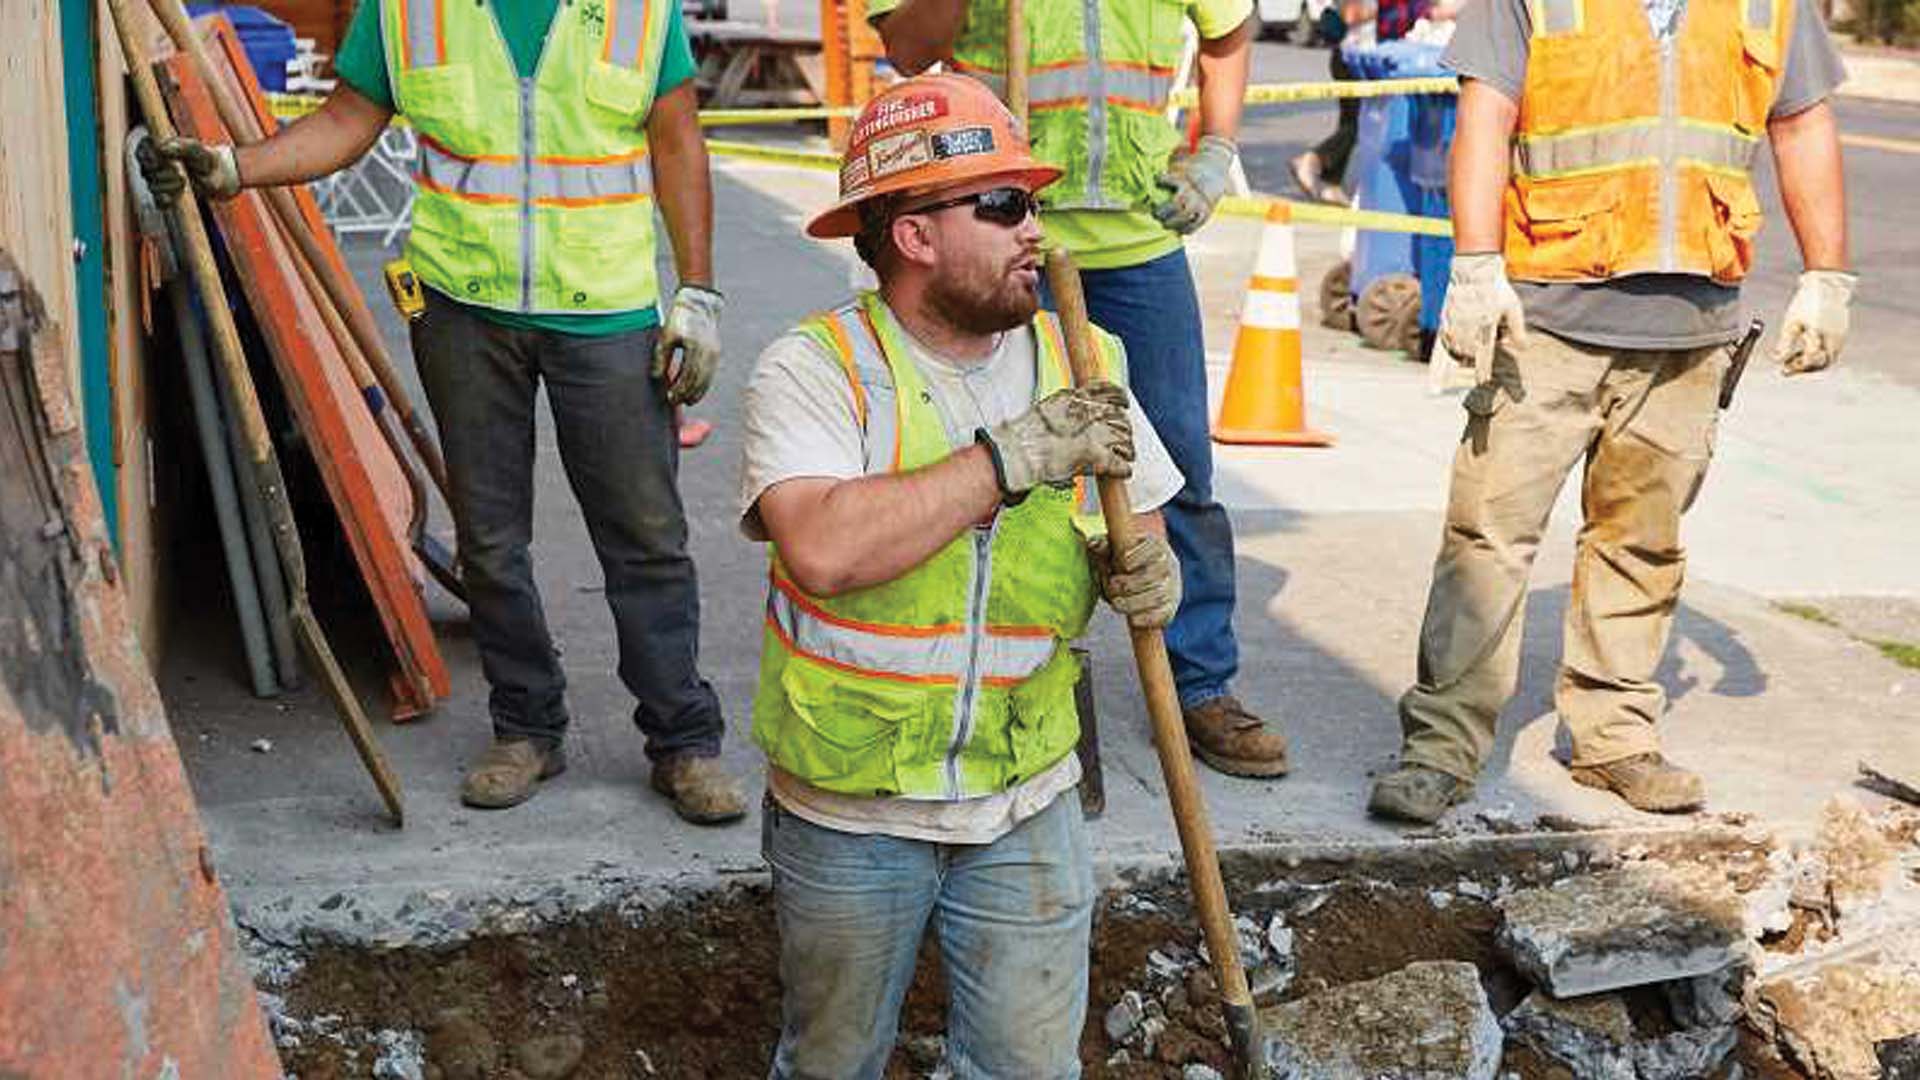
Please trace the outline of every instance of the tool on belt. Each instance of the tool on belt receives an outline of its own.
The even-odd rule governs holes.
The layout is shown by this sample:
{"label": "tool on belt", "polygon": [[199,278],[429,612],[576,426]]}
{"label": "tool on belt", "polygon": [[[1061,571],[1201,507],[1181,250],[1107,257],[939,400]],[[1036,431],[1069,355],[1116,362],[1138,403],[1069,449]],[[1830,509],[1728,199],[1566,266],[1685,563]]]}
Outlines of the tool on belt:
{"label": "tool on belt", "polygon": [[1718,407],[1723,410],[1729,408],[1748,361],[1764,330],[1764,321],[1756,316],[1751,321],[1746,333],[1734,348],[1730,364],[1724,376],[1718,400]]}
{"label": "tool on belt", "polygon": [[411,322],[423,313],[425,305],[424,294],[418,278],[407,259],[403,257],[387,262],[383,268],[383,276],[390,296],[396,308],[405,320]]}

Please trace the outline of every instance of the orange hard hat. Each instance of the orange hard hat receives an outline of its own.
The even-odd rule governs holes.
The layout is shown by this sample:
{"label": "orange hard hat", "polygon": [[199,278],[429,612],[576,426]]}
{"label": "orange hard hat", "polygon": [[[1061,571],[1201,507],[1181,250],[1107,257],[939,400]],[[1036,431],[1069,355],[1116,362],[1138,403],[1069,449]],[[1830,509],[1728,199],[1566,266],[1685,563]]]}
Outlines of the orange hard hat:
{"label": "orange hard hat", "polygon": [[1011,114],[983,83],[963,75],[944,73],[904,79],[870,101],[854,123],[840,170],[840,200],[810,222],[806,233],[821,238],[851,236],[859,231],[858,204],[878,196],[909,191],[928,192],[983,177],[1005,175],[1035,191],[1061,177],[1061,169],[1035,161]]}

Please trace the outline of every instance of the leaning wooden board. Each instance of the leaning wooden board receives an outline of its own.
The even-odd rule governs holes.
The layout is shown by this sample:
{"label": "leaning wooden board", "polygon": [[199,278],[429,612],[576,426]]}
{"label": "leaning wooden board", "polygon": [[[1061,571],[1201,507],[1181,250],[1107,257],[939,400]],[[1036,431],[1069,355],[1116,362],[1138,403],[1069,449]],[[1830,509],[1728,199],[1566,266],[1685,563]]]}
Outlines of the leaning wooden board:
{"label": "leaning wooden board", "polygon": [[[391,679],[395,720],[428,713],[450,690],[448,674],[423,602],[423,571],[410,549],[406,533],[412,507],[407,480],[376,425],[295,266],[296,251],[280,237],[263,197],[250,192],[213,206],[215,217],[253,314],[268,347],[295,418],[307,440],[394,655],[397,670]],[[210,95],[185,56],[174,55],[157,65],[170,110],[181,133],[210,141],[229,142]],[[271,126],[265,99],[242,56],[237,37],[224,17],[212,16],[198,24],[210,37],[212,59],[232,88]],[[296,193],[311,224],[321,219],[307,190]]]}

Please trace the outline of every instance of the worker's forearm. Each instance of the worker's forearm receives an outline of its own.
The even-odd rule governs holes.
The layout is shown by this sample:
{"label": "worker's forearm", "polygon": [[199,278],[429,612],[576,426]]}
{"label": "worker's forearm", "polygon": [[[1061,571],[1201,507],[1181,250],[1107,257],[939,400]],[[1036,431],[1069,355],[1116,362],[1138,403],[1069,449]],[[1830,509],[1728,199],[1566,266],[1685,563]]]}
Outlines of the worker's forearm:
{"label": "worker's forearm", "polygon": [[1003,498],[986,448],[973,445],[929,467],[904,473],[872,475],[835,483],[824,496],[787,524],[792,535],[784,536],[763,507],[763,515],[787,565],[803,588],[817,595],[831,595],[892,581],[911,571],[970,528],[989,517]]}
{"label": "worker's forearm", "polygon": [[647,126],[656,197],[674,255],[677,277],[680,283],[713,286],[712,252],[713,207],[708,155],[699,126],[693,85],[690,80],[656,101]]}
{"label": "worker's forearm", "polygon": [[1824,102],[1802,112],[1769,123],[1768,128],[1782,199],[1807,269],[1842,270],[1850,268],[1842,156],[1837,127],[1830,105]]}
{"label": "worker's forearm", "polygon": [[1510,166],[1510,142],[1518,110],[1512,101],[1482,81],[1470,79],[1462,82],[1454,142],[1449,163],[1449,186],[1455,250],[1462,253],[1500,252],[1503,242],[1504,193],[1508,183]]}
{"label": "worker's forearm", "polygon": [[1250,45],[1257,16],[1251,16],[1239,28],[1222,38],[1201,40],[1196,60],[1198,81],[1201,134],[1236,140],[1241,118],[1249,75]]}
{"label": "worker's forearm", "polygon": [[236,149],[235,158],[242,187],[263,187],[304,183],[333,173],[359,159],[385,130],[392,113],[342,83],[314,113],[300,119],[263,141]]}
{"label": "worker's forearm", "polygon": [[897,8],[880,19],[877,25],[891,63],[907,75],[918,74],[934,63],[951,58],[954,44],[965,21],[967,0],[904,0]]}

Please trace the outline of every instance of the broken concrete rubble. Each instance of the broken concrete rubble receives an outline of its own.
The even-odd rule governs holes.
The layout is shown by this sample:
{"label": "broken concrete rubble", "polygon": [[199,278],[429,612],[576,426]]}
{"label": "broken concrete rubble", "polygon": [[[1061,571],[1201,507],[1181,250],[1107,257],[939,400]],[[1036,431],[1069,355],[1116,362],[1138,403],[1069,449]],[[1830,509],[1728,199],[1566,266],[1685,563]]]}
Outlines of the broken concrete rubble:
{"label": "broken concrete rubble", "polygon": [[1589,876],[1565,879],[1551,886],[1524,890],[1500,901],[1504,919],[1497,938],[1517,968],[1537,985],[1562,998],[1709,974],[1735,963],[1744,951],[1743,906],[1721,874],[1641,863]]}
{"label": "broken concrete rubble", "polygon": [[1502,1034],[1473,965],[1460,962],[1418,962],[1381,978],[1340,986],[1260,1012],[1269,1065],[1279,1075],[1296,1080],[1493,1080],[1501,1062]]}
{"label": "broken concrete rubble", "polygon": [[1684,1030],[1646,1038],[1638,1034],[1624,999],[1612,993],[1558,1001],[1536,990],[1504,1019],[1502,1025],[1509,1037],[1562,1064],[1583,1080],[1684,1080],[1711,1075],[1731,1053],[1738,1038],[1732,1025]]}
{"label": "broken concrete rubble", "polygon": [[1874,1080],[1882,1076],[1876,1045],[1920,1033],[1920,924],[1888,936],[1870,948],[1854,947],[1837,956],[1797,966],[1758,984],[1750,993],[1749,1016],[1755,1027],[1772,1037],[1783,1054],[1815,1080]]}

